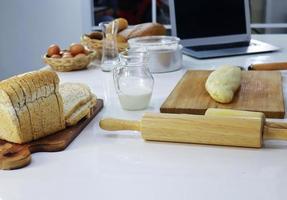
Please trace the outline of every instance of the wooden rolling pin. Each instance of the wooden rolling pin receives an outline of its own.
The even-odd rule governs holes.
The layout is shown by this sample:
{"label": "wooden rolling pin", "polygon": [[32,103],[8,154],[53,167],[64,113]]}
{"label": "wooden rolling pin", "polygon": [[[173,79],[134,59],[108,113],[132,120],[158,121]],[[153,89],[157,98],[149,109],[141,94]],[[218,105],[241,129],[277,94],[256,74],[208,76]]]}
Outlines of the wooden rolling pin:
{"label": "wooden rolling pin", "polygon": [[248,67],[248,70],[261,70],[265,71],[270,70],[286,70],[287,68],[287,62],[280,62],[276,63],[272,63],[258,64],[253,64]]}
{"label": "wooden rolling pin", "polygon": [[126,130],[132,130],[141,131],[143,139],[147,140],[156,141],[191,143],[220,145],[231,146],[247,147],[262,148],[263,139],[270,139],[287,140],[287,123],[276,123],[266,122],[265,119],[264,114],[259,112],[239,111],[224,109],[208,109],[205,115],[172,114],[152,113],[145,113],[141,121],[135,121],[115,119],[111,118],[103,119],[100,122],[100,128],[111,131]]}

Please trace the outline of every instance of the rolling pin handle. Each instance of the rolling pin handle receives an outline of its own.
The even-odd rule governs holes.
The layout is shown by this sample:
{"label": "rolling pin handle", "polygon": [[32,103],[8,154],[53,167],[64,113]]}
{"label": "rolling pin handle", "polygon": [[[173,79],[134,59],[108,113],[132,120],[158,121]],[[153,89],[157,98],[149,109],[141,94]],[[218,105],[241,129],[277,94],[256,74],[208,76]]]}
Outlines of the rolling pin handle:
{"label": "rolling pin handle", "polygon": [[130,130],[140,131],[140,123],[139,121],[127,120],[123,120],[112,118],[106,118],[101,120],[100,119],[99,125],[102,129],[110,131]]}
{"label": "rolling pin handle", "polygon": [[287,68],[287,62],[280,62],[276,63],[271,63],[255,64],[251,64],[248,68],[248,70],[265,70],[263,71],[270,70],[286,70]]}
{"label": "rolling pin handle", "polygon": [[266,122],[265,126],[264,127],[264,139],[279,140],[287,140],[287,123],[273,122]]}

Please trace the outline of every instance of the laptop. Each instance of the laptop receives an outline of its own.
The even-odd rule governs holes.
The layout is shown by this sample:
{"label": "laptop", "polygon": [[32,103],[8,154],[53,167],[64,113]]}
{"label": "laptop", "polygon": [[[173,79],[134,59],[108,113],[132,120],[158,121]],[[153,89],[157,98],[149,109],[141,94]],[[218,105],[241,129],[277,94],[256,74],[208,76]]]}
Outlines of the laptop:
{"label": "laptop", "polygon": [[189,1],[181,0],[169,0],[170,9],[171,29],[172,35],[180,38],[183,46],[183,53],[200,59],[218,57],[239,55],[275,51],[279,49],[279,48],[261,41],[251,39],[250,14],[249,0],[222,0],[218,1],[214,0],[193,0]]}

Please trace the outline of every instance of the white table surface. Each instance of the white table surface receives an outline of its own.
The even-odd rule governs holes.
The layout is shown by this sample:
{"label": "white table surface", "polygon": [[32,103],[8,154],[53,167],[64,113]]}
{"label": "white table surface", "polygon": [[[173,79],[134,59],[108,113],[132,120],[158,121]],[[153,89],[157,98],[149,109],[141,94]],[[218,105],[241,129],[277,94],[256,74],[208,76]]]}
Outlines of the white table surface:
{"label": "white table surface", "polygon": [[[166,200],[185,199],[231,199],[235,200],[250,199],[270,200],[281,199],[287,199],[287,142],[277,141],[267,141],[263,149],[236,148],[202,145],[147,142],[142,140],[139,133],[130,131],[112,133],[101,130],[98,125],[99,119],[109,116],[130,119],[139,119],[145,111],[126,111],[122,110],[113,87],[112,74],[102,72],[97,68],[93,67],[88,70],[68,73],[58,73],[62,82],[82,82],[88,84],[97,96],[104,99],[105,107],[101,112],[84,130],[65,151],[53,153],[37,153],[32,155],[32,163],[23,169],[8,171],[0,171],[0,200],[18,200],[33,199],[42,200],[61,199],[82,200],[96,199],[100,200],[111,199],[135,200],[160,199]],[[159,112],[159,107],[163,102],[187,69],[213,69],[217,66],[224,64],[240,65],[246,67],[252,63],[258,63],[280,61],[287,61],[287,35],[259,35],[254,37],[273,44],[282,48],[280,52],[204,60],[200,60],[184,57],[184,68],[175,72],[154,75],[155,85],[149,111]],[[284,88],[286,88],[286,77],[283,73]]]}

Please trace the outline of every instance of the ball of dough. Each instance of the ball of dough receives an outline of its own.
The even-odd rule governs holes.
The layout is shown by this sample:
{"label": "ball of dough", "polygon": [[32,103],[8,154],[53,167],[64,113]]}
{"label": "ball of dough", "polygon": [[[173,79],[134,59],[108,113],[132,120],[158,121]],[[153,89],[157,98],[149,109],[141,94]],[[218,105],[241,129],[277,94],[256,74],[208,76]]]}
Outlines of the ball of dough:
{"label": "ball of dough", "polygon": [[231,66],[222,66],[210,74],[205,84],[205,87],[210,96],[216,101],[222,103],[230,103],[234,97],[234,93],[237,91],[240,86],[241,80],[241,71],[239,67]]}

